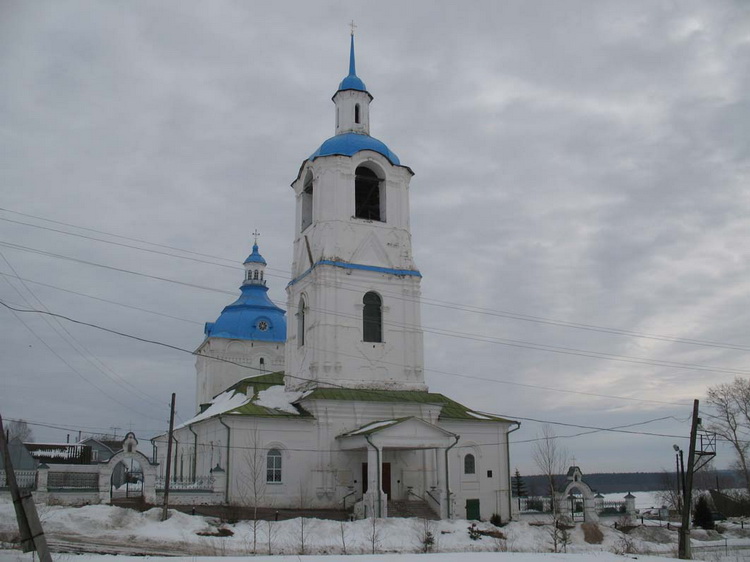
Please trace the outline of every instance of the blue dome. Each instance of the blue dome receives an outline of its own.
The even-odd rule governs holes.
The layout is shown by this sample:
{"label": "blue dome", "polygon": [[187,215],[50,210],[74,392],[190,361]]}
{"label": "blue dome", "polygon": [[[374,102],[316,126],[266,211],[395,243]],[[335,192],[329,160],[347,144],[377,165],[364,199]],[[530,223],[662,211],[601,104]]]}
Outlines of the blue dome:
{"label": "blue dome", "polygon": [[358,76],[354,75],[349,75],[343,79],[338,88],[339,91],[344,90],[355,90],[365,92],[367,92],[366,86],[363,82]]}
{"label": "blue dome", "polygon": [[244,262],[245,264],[250,263],[258,263],[266,265],[265,259],[261,256],[259,252],[257,243],[255,243],[252,248],[252,252]]}
{"label": "blue dome", "polygon": [[285,311],[273,304],[267,294],[268,288],[262,285],[247,284],[241,287],[241,295],[235,302],[225,307],[216,322],[205,324],[205,336],[232,339],[279,342],[286,342],[286,326]]}
{"label": "blue dome", "polygon": [[384,143],[368,135],[355,133],[346,133],[337,135],[326,140],[308,159],[311,161],[318,157],[333,155],[338,155],[351,156],[363,150],[370,150],[378,153],[384,156],[394,165],[400,165],[400,160]]}

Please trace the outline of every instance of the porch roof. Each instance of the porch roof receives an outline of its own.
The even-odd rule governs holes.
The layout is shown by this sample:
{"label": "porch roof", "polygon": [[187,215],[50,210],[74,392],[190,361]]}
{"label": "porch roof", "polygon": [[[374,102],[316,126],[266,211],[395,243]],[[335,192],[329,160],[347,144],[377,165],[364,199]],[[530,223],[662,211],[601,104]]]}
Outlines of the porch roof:
{"label": "porch roof", "polygon": [[337,437],[343,449],[365,449],[370,443],[378,447],[400,449],[429,449],[449,446],[459,440],[457,435],[424,420],[414,417],[406,417],[372,422],[353,430],[342,434]]}

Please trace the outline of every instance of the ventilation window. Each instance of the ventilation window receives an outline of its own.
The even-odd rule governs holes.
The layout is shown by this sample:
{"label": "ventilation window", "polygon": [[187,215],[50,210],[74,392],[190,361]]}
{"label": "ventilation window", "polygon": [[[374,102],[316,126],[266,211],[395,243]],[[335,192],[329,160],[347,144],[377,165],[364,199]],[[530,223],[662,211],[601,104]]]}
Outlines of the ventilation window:
{"label": "ventilation window", "polygon": [[306,183],[301,196],[301,223],[300,228],[302,232],[312,223],[313,209],[313,184],[311,176]]}
{"label": "ventilation window", "polygon": [[467,454],[464,458],[464,474],[471,475],[476,474],[476,463],[475,458],[473,454]]}
{"label": "ventilation window", "polygon": [[382,301],[380,296],[373,292],[367,292],[363,298],[363,341],[368,342],[382,342]]}
{"label": "ventilation window", "polygon": [[361,105],[357,104],[355,106],[355,123],[358,124],[360,123],[360,106]]}
{"label": "ventilation window", "polygon": [[379,221],[383,220],[381,210],[381,197],[380,180],[376,174],[370,169],[363,167],[358,167],[355,172],[355,218]]}

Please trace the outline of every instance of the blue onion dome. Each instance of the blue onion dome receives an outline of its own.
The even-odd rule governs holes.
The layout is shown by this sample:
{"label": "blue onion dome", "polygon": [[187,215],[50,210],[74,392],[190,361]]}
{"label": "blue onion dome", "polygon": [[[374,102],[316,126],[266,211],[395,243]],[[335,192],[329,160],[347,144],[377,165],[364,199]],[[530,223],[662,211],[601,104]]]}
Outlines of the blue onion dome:
{"label": "blue onion dome", "polygon": [[252,252],[245,261],[244,264],[253,263],[259,263],[265,265],[267,265],[266,261],[259,252],[259,249],[257,243],[255,243],[252,248]]}

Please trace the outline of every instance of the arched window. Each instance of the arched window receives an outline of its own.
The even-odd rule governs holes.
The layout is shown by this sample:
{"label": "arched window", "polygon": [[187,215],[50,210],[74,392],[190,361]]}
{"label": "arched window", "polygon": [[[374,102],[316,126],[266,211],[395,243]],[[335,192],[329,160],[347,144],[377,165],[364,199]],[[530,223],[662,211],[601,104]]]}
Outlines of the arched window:
{"label": "arched window", "polygon": [[475,458],[473,454],[467,454],[464,458],[464,474],[470,474],[472,475],[476,473],[476,463]]}
{"label": "arched window", "polygon": [[307,227],[311,225],[313,216],[313,182],[312,175],[308,173],[303,191],[301,195],[301,215],[300,232],[304,231]]}
{"label": "arched window", "polygon": [[373,292],[367,292],[363,298],[363,341],[368,342],[382,342],[382,301],[380,296]]}
{"label": "arched window", "polygon": [[381,213],[381,195],[380,180],[376,174],[368,168],[361,166],[356,169],[355,174],[355,218],[380,221],[384,219],[384,213]]}
{"label": "arched window", "polygon": [[256,268],[256,270],[254,270],[254,274],[253,278],[254,280],[258,280],[259,276],[259,272]]}
{"label": "arched window", "polygon": [[306,305],[304,297],[300,297],[298,308],[297,317],[297,341],[298,347],[304,346],[305,342],[305,323]]}
{"label": "arched window", "polygon": [[360,106],[361,105],[357,104],[355,106],[355,123],[358,124],[360,123]]}
{"label": "arched window", "polygon": [[267,455],[267,483],[282,483],[282,457],[281,452],[277,449],[270,449]]}

